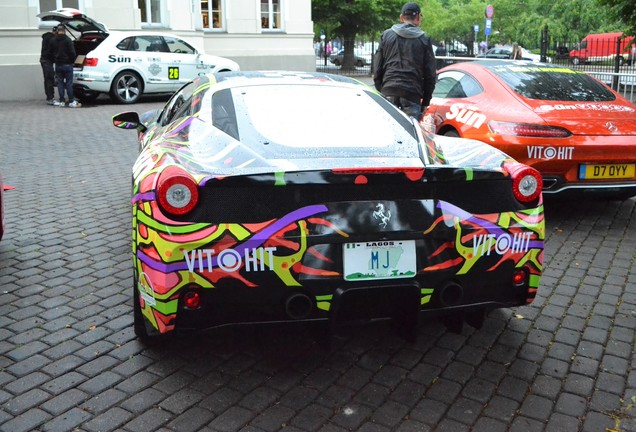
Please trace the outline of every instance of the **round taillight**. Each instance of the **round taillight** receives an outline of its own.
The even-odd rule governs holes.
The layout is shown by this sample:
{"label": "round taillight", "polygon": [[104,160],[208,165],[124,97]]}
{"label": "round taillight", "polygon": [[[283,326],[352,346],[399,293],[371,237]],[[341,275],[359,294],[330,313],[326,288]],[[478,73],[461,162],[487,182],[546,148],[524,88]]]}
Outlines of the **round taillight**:
{"label": "round taillight", "polygon": [[542,192],[543,184],[542,178],[538,171],[528,166],[521,164],[516,164],[512,167],[508,167],[512,178],[513,194],[518,201],[526,203],[536,200]]}
{"label": "round taillight", "polygon": [[526,270],[522,268],[523,269],[516,269],[513,274],[513,285],[517,286],[521,286],[526,284],[527,280],[527,276],[528,274]]}
{"label": "round taillight", "polygon": [[183,296],[183,304],[185,308],[192,309],[196,309],[200,307],[201,303],[201,295],[199,291],[187,291]]}
{"label": "round taillight", "polygon": [[171,170],[171,172],[162,173],[159,179],[157,189],[157,198],[162,208],[172,215],[184,215],[191,211],[195,206],[199,197],[197,184],[193,178],[180,170]]}

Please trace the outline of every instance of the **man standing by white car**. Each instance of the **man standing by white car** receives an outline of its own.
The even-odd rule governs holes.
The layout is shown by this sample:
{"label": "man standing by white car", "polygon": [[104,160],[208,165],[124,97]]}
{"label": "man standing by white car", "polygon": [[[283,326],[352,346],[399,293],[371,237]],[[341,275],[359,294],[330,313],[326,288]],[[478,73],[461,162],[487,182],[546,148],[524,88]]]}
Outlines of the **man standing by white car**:
{"label": "man standing by white car", "polygon": [[73,66],[76,56],[76,54],[72,40],[66,34],[66,30],[64,25],[58,25],[56,35],[49,44],[49,49],[55,65],[55,71],[59,96],[59,100],[55,105],[65,106],[65,101],[64,97],[66,89],[66,95],[68,99],[68,106],[72,108],[80,107],[82,105],[74,99],[73,88]]}
{"label": "man standing by white car", "polygon": [[55,76],[54,67],[53,68],[54,61],[51,55],[49,48],[50,43],[55,36],[56,32],[56,27],[53,27],[52,31],[46,32],[42,35],[41,52],[40,62],[43,72],[44,86],[47,104],[52,105],[55,103],[54,96]]}

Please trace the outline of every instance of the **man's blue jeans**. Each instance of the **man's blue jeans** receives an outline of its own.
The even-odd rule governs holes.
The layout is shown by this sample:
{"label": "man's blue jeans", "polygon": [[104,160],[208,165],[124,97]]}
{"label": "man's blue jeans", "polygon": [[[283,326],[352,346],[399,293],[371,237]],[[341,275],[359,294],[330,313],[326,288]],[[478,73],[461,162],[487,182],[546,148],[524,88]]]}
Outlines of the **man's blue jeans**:
{"label": "man's blue jeans", "polygon": [[65,88],[68,99],[68,103],[74,101],[73,86],[73,65],[67,64],[55,64],[55,71],[58,89],[59,97],[59,101],[64,101]]}
{"label": "man's blue jeans", "polygon": [[391,96],[386,96],[386,99],[394,105],[401,109],[405,113],[411,117],[415,118],[417,121],[421,121],[422,117],[422,109],[421,104],[411,101],[403,97]]}

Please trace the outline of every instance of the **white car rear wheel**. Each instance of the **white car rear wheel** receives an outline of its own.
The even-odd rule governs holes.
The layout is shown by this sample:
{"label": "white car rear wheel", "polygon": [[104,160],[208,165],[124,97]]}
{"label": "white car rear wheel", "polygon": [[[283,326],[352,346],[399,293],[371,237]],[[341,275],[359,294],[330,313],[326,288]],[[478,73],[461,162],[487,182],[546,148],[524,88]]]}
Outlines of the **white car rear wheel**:
{"label": "white car rear wheel", "polygon": [[113,81],[111,87],[110,95],[117,103],[130,104],[137,102],[143,93],[143,82],[139,75],[132,71],[123,71],[118,74]]}

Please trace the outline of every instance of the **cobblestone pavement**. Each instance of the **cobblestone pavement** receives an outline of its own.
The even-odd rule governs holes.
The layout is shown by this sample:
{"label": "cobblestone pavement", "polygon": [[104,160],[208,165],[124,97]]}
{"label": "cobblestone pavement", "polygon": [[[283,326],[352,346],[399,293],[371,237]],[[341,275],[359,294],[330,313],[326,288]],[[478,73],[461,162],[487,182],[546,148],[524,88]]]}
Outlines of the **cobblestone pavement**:
{"label": "cobblestone pavement", "polygon": [[480,331],[466,326],[462,334],[449,333],[439,322],[423,322],[414,344],[397,337],[385,322],[354,329],[337,340],[330,350],[322,348],[305,327],[229,328],[185,338],[162,346],[146,347],[136,340],[132,328],[132,275],[130,253],[130,170],[136,151],[134,132],[114,129],[109,120],[114,113],[129,109],[145,111],[162,105],[162,100],[151,100],[131,107],[112,105],[105,98],[96,106],[77,109],[48,107],[42,102],[0,103],[0,167],[6,183],[16,188],[5,193],[7,231],[0,245],[0,431],[278,431],[541,431],[636,431],[636,375],[634,355],[636,316],[636,199],[619,202],[548,202],[545,271],[537,299],[531,306],[493,311]]}

